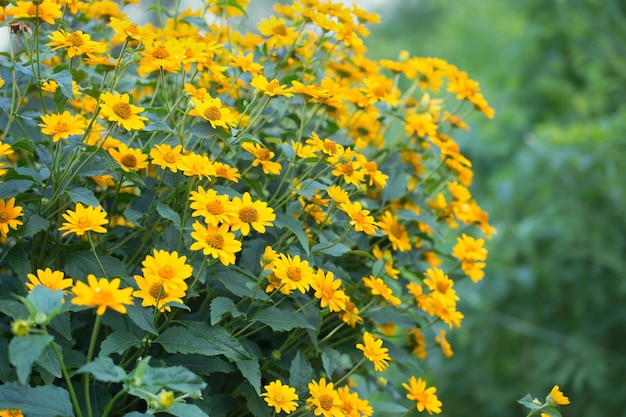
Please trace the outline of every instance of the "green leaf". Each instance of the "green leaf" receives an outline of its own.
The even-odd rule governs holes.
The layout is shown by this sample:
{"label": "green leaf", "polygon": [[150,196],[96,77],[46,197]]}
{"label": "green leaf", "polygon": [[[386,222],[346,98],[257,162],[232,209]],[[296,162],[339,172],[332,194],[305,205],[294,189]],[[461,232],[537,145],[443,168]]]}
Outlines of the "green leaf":
{"label": "green leaf", "polygon": [[201,375],[210,375],[214,373],[222,373],[227,374],[232,373],[235,369],[235,367],[225,360],[217,356],[211,357],[195,354],[186,355],[178,354],[166,359],[168,365],[177,366],[183,366],[195,373]]}
{"label": "green leaf", "polygon": [[146,414],[134,411],[124,415],[123,417],[152,417],[155,415],[151,414]]}
{"label": "green leaf", "polygon": [[260,366],[258,360],[254,359],[248,359],[244,360],[240,360],[235,362],[235,364],[242,374],[254,389],[258,396],[261,394],[261,377]]}
{"label": "green leaf", "polygon": [[308,200],[312,199],[316,192],[320,190],[325,190],[329,187],[317,181],[309,180],[305,180],[301,182],[301,186],[297,189],[292,190],[298,195],[305,196]]}
{"label": "green leaf", "polygon": [[101,205],[99,201],[91,190],[83,187],[78,187],[66,191],[66,193],[72,202],[79,203],[94,207],[97,207]]}
{"label": "green leaf", "polygon": [[122,354],[129,349],[133,347],[141,347],[141,340],[134,335],[121,329],[110,334],[102,341],[98,355],[104,357],[108,356],[113,353]]}
{"label": "green leaf", "polygon": [[[57,378],[62,378],[62,373],[61,366],[55,354],[51,344],[45,347],[43,351],[40,355],[36,362],[48,372],[53,375]],[[56,345],[58,351],[62,359],[62,349],[60,346]]]}
{"label": "green leaf", "polygon": [[178,417],[210,417],[196,405],[179,402],[175,402],[172,406],[167,409],[167,413],[171,414]]}
{"label": "green leaf", "polygon": [[518,403],[521,404],[530,409],[537,409],[541,407],[541,404],[535,404],[534,399],[530,394],[526,394],[524,397],[518,400]]}
{"label": "green leaf", "polygon": [[409,410],[400,404],[385,402],[376,402],[370,404],[375,412],[373,413],[379,413],[383,412],[390,413],[395,413],[395,415],[401,415]]}
{"label": "green leaf", "polygon": [[98,380],[105,382],[120,382],[127,378],[127,374],[122,367],[116,365],[111,358],[105,357],[98,357],[91,362],[84,365],[77,370],[76,373],[90,373]]}
{"label": "green leaf", "polygon": [[73,407],[68,392],[64,389],[52,385],[32,387],[28,386],[23,386],[13,383],[8,383],[4,385],[0,385],[0,409],[20,409],[26,417],[43,417],[74,416]]}
{"label": "green leaf", "polygon": [[317,254],[321,253],[336,257],[340,256],[350,251],[350,247],[349,247],[344,244],[340,243],[335,243],[325,242],[314,245],[311,249],[312,254]]}
{"label": "green leaf", "polygon": [[42,312],[48,316],[56,315],[59,311],[63,309],[63,294],[62,290],[52,290],[49,288],[42,285],[35,285],[31,293],[26,298],[26,300],[30,301],[37,310],[37,311]]}
{"label": "green leaf", "polygon": [[70,100],[74,99],[72,84],[72,76],[68,70],[64,70],[60,72],[55,74],[54,74],[49,77],[50,79],[54,79],[58,84],[63,95]]}
{"label": "green leaf", "polygon": [[266,417],[275,416],[276,414],[272,412],[272,408],[267,406],[267,404],[260,395],[252,388],[250,384],[243,383],[238,386],[236,392],[237,396],[242,395],[244,398],[245,396],[247,408],[251,414],[255,417]]}
{"label": "green leaf", "polygon": [[279,228],[286,228],[294,234],[298,239],[300,243],[308,256],[309,252],[309,244],[307,235],[304,231],[305,227],[303,222],[280,212],[277,212],[276,217],[275,226]]}
{"label": "green leaf", "polygon": [[551,407],[548,407],[540,411],[543,413],[544,413],[548,414],[551,417],[562,417],[561,413],[556,409]]}
{"label": "green leaf", "polygon": [[373,265],[372,268],[372,274],[373,276],[378,278],[383,277],[383,276],[385,272],[385,264],[384,260],[376,260]]}
{"label": "green leaf", "polygon": [[169,133],[173,135],[176,135],[176,133],[173,129],[163,122],[159,121],[154,121],[156,122],[152,122],[142,130],[147,132],[154,131],[158,131],[165,132]]}
{"label": "green leaf", "polygon": [[158,332],[156,328],[153,323],[153,318],[152,314],[150,310],[141,306],[141,302],[139,299],[135,299],[132,305],[127,306],[127,316],[141,329],[158,336]]}
{"label": "green leaf", "polygon": [[158,212],[160,216],[168,220],[172,221],[177,228],[181,228],[181,218],[176,212],[166,205],[162,203],[158,202],[156,207]]}
{"label": "green leaf", "polygon": [[15,320],[17,319],[29,317],[29,313],[27,308],[21,303],[15,300],[0,300],[0,311]]}
{"label": "green leaf", "polygon": [[334,371],[338,368],[341,361],[341,356],[340,352],[331,348],[326,347],[321,349],[322,353],[321,355],[323,368],[327,375],[331,377]]}
{"label": "green leaf", "polygon": [[239,311],[236,307],[234,303],[230,298],[222,297],[217,297],[212,300],[210,308],[210,319],[211,325],[215,325],[219,323],[224,314],[230,313],[233,318],[236,318],[241,316],[245,316],[245,314]]}
{"label": "green leaf", "polygon": [[268,296],[264,291],[258,290],[255,292],[256,282],[251,280],[252,278],[240,272],[233,267],[229,268],[220,268],[215,270],[214,273],[226,288],[234,295],[238,297],[248,297],[263,301],[267,300]]}
{"label": "green leaf", "polygon": [[31,180],[19,179],[15,179],[11,180],[8,180],[0,184],[0,198],[6,199],[14,197],[18,194],[22,193],[27,190],[31,188],[35,185],[35,182]]}
{"label": "green leaf", "polygon": [[200,377],[189,370],[181,366],[173,366],[171,367],[148,368],[142,380],[142,384],[151,387],[165,387],[171,390],[187,393],[198,393],[208,385]]}
{"label": "green leaf", "polygon": [[19,381],[23,384],[27,383],[31,372],[33,363],[35,362],[43,351],[45,347],[53,341],[54,337],[50,335],[30,335],[19,337],[14,337],[9,344],[9,359],[12,365],[15,366]]}
{"label": "green leaf", "polygon": [[199,354],[206,356],[225,355],[230,361],[238,361],[248,357],[247,353],[239,341],[234,338],[224,329],[220,327],[210,327],[208,324],[200,322],[183,322],[186,327],[178,326],[169,328],[153,341],[159,343],[168,353]]}
{"label": "green leaf", "polygon": [[300,398],[305,398],[308,392],[308,383],[314,379],[314,372],[309,362],[303,354],[299,351],[297,351],[296,355],[292,361],[290,368],[290,374],[289,385],[295,388]]}
{"label": "green leaf", "polygon": [[45,219],[37,214],[32,214],[34,215],[30,216],[21,230],[24,237],[31,237],[38,233],[38,232],[43,231],[48,229],[50,224],[49,220]]}
{"label": "green leaf", "polygon": [[[64,267],[67,276],[71,276],[75,279],[86,279],[88,274],[94,274],[99,277],[102,273],[99,265],[93,253],[89,250],[84,250],[76,252],[70,252],[66,254],[66,259]],[[100,254],[98,256],[109,277],[120,277],[127,276],[126,267],[123,262],[114,257]]]}
{"label": "green leaf", "polygon": [[405,172],[401,169],[397,169],[390,173],[390,177],[385,187],[382,191],[381,195],[383,202],[392,200],[396,199],[400,197],[406,192],[408,185],[407,176]]}
{"label": "green leaf", "polygon": [[293,330],[295,328],[304,328],[314,330],[314,328],[299,315],[295,314],[291,311],[285,309],[275,308],[270,308],[264,309],[254,318],[254,321],[258,321],[271,327],[276,332]]}

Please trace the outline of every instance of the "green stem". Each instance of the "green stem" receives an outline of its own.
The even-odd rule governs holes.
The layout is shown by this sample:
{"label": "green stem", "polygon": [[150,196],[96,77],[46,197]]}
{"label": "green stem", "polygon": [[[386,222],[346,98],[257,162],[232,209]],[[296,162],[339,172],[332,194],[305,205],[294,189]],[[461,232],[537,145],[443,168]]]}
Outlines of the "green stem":
{"label": "green stem", "polygon": [[[102,315],[96,314],[96,320],[92,332],[89,346],[88,350],[86,364],[90,363],[92,360],[98,333],[102,322]],[[89,387],[90,373],[86,372],[83,377],[84,389],[85,401],[87,409],[87,413],[88,417],[92,417],[92,412]]]}
{"label": "green stem", "polygon": [[108,278],[106,271],[98,256],[94,246],[93,239],[90,233],[88,231],[87,234],[91,248],[91,249],[98,264],[103,274],[103,278]]}
{"label": "green stem", "polygon": [[67,386],[72,403],[76,412],[77,417],[83,417],[82,412],[80,408],[76,394],[68,372],[60,353],[57,348],[55,343],[52,343],[51,346],[54,353],[61,367],[61,370]]}

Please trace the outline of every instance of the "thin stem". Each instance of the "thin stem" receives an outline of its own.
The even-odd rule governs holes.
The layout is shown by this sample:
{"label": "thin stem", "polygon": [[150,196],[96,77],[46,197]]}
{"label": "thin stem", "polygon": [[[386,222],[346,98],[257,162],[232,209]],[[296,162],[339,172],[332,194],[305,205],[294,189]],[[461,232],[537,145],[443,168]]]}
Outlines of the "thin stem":
{"label": "thin stem", "polygon": [[[95,349],[95,345],[102,320],[102,315],[96,314],[96,320],[92,332],[89,346],[88,350],[86,363],[88,364],[92,361],[93,355]],[[86,372],[83,377],[84,389],[85,400],[87,412],[88,417],[92,417],[92,410],[91,405],[89,385],[90,377],[90,373]]]}
{"label": "thin stem", "polygon": [[87,234],[91,248],[91,249],[98,264],[103,274],[103,278],[108,278],[106,271],[97,254],[91,234],[88,231]]}
{"label": "thin stem", "polygon": [[82,411],[80,408],[76,394],[68,372],[60,353],[57,348],[55,343],[51,343],[52,349],[61,367],[61,370],[67,386],[70,396],[73,405],[77,415],[77,417],[82,417]]}

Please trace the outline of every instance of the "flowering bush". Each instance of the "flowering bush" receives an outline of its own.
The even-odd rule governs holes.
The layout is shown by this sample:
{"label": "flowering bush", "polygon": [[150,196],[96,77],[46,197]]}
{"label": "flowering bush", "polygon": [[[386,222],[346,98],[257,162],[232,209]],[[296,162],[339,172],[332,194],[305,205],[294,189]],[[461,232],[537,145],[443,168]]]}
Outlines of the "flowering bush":
{"label": "flowering bush", "polygon": [[446,356],[454,354],[445,333],[462,323],[455,283],[466,277],[475,282],[482,279],[487,254],[483,239],[470,236],[477,229],[488,238],[495,231],[468,189],[472,181],[471,166],[450,134],[466,127],[465,117],[476,111],[494,117],[475,80],[442,59],[402,56],[396,60],[368,60],[362,40],[379,17],[354,6],[307,0],[275,6],[275,14],[248,29],[245,24],[247,0],[210,1],[199,11],[154,7],[159,24],[136,25],[111,1],[19,0],[4,9],[5,26],[11,30],[10,49],[1,55],[0,82],[2,182],[0,186],[1,279],[0,410],[26,416],[139,416],[160,413],[182,416],[295,415],[354,416],[442,411],[442,404],[421,365],[434,348]]}

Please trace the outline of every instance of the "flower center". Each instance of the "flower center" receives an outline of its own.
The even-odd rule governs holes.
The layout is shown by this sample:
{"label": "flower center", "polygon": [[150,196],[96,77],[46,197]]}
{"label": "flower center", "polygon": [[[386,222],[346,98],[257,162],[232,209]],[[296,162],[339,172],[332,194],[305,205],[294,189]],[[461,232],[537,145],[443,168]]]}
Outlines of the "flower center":
{"label": "flower center", "polygon": [[280,24],[278,25],[277,25],[272,28],[272,32],[277,35],[284,36],[288,35],[287,34],[287,29],[285,25],[284,24]]}
{"label": "flower center", "polygon": [[165,59],[169,57],[170,55],[169,53],[163,45],[160,45],[154,49],[152,53],[153,57],[157,59]]}
{"label": "flower center", "polygon": [[348,176],[349,176],[353,175],[354,171],[353,164],[351,163],[347,163],[343,164],[339,164],[339,168],[342,173]]}
{"label": "flower center", "polygon": [[258,220],[258,214],[257,210],[253,207],[252,206],[248,206],[248,207],[241,208],[238,213],[240,220],[246,223],[250,223],[254,222]]}
{"label": "flower center", "polygon": [[437,291],[443,294],[444,294],[448,291],[449,287],[450,287],[448,282],[444,281],[438,281],[436,285]]}
{"label": "flower center", "polygon": [[64,122],[60,122],[54,127],[54,131],[57,133],[64,133],[69,131],[68,125]]}
{"label": "flower center", "polygon": [[5,212],[1,212],[0,215],[0,221],[6,221],[9,217],[8,213]]}
{"label": "flower center", "polygon": [[148,291],[151,296],[155,299],[162,299],[166,297],[166,294],[161,282],[157,282],[157,283],[152,284],[149,290]]}
{"label": "flower center", "polygon": [[291,281],[299,282],[302,278],[302,272],[301,268],[293,266],[290,266],[287,271],[287,275]]}
{"label": "flower center", "polygon": [[363,215],[359,212],[356,212],[351,214],[353,221],[359,224],[363,223],[364,221],[365,220]]}
{"label": "flower center", "polygon": [[276,394],[274,398],[274,402],[278,404],[283,404],[285,400],[284,396],[280,394]]}
{"label": "flower center", "polygon": [[322,146],[327,153],[334,154],[337,152],[337,146],[335,142],[329,141],[328,142],[324,142]]}
{"label": "flower center", "polygon": [[89,218],[85,216],[83,217],[81,217],[78,221],[78,226],[80,227],[84,227],[89,225],[90,223]]}
{"label": "flower center", "polygon": [[271,92],[273,92],[281,86],[277,80],[272,80],[271,82],[267,84],[266,89]]}
{"label": "flower center", "polygon": [[405,230],[406,230],[404,226],[400,224],[392,224],[390,228],[390,234],[395,237],[397,238],[401,238],[404,234]]}
{"label": "flower center", "polygon": [[224,245],[224,237],[218,234],[214,234],[212,235],[207,235],[207,236],[205,240],[208,246],[212,248],[220,250],[223,249]]}
{"label": "flower center", "polygon": [[159,276],[165,279],[171,279],[174,275],[174,270],[170,265],[166,265],[159,270]]}
{"label": "flower center", "polygon": [[123,102],[119,102],[112,106],[112,109],[115,114],[122,119],[126,120],[132,117],[132,111],[129,104]]}
{"label": "flower center", "polygon": [[214,215],[218,215],[223,213],[224,211],[223,205],[218,201],[211,201],[213,202],[209,202],[206,206],[207,211],[211,214]]}
{"label": "flower center", "polygon": [[327,411],[331,410],[333,407],[333,397],[327,394],[324,394],[320,396],[319,400],[321,408]]}
{"label": "flower center", "polygon": [[163,160],[169,163],[175,163],[176,161],[176,157],[174,153],[170,152],[167,153],[163,155]]}
{"label": "flower center", "polygon": [[222,115],[220,109],[215,106],[210,106],[203,112],[203,116],[207,119],[211,121],[217,121],[221,119]]}
{"label": "flower center", "polygon": [[137,158],[132,154],[125,154],[120,160],[122,165],[128,168],[135,168],[137,165]]}
{"label": "flower center", "polygon": [[138,35],[139,31],[137,25],[135,24],[131,24],[124,29],[124,30],[126,34],[130,36],[137,35]]}
{"label": "flower center", "polygon": [[69,36],[64,39],[76,47],[83,46],[85,43],[82,36],[80,36],[80,33],[74,32]]}
{"label": "flower center", "polygon": [[259,160],[264,161],[269,161],[271,157],[270,158],[270,153],[269,149],[263,148],[261,148],[257,150],[256,155]]}

